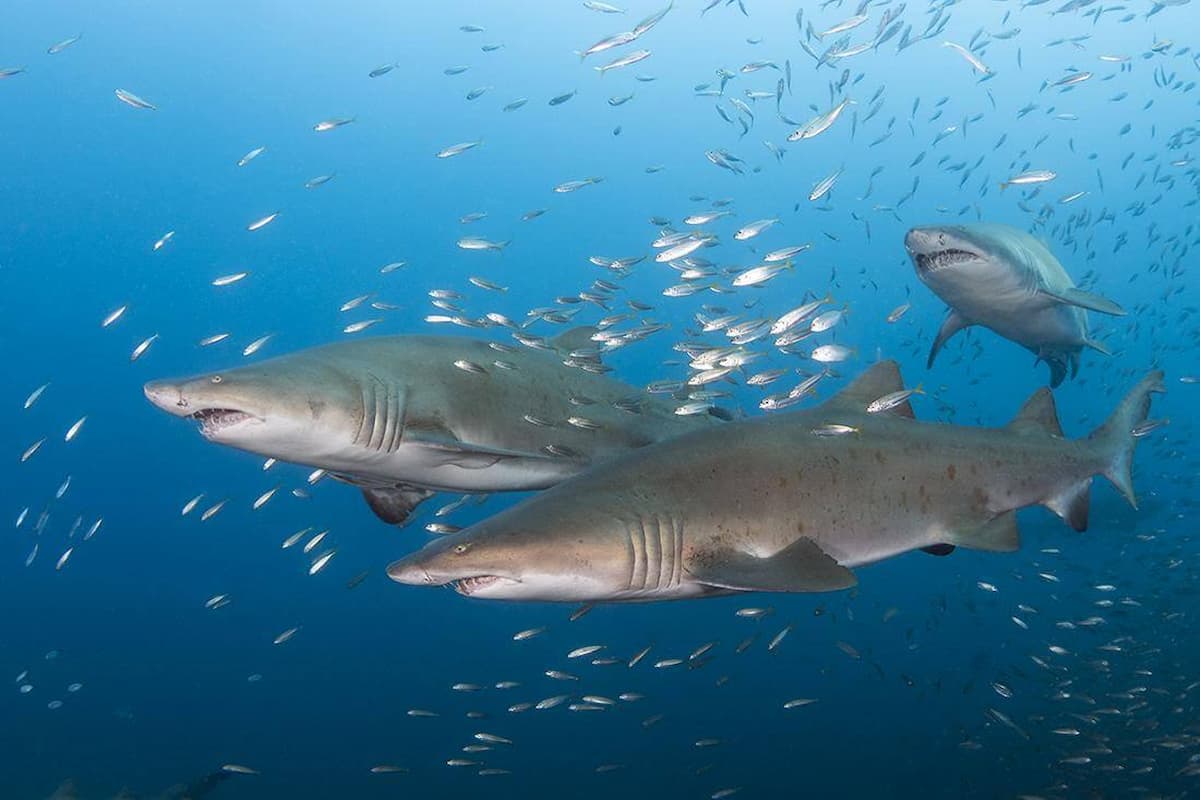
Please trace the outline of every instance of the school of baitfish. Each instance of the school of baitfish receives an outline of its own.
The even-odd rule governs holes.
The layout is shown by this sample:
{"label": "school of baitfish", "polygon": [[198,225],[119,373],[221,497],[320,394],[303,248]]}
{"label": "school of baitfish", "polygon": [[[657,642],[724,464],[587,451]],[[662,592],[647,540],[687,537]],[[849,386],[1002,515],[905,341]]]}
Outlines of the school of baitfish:
{"label": "school of baitfish", "polygon": [[[719,689],[727,662],[782,650],[798,621],[773,622],[782,598],[748,594],[729,630],[688,650],[661,652],[652,641],[585,642],[571,627],[598,603],[766,592],[827,592],[871,582],[870,565],[911,551],[1018,550],[1017,509],[1043,504],[1077,531],[1088,528],[1091,477],[1104,474],[1133,506],[1133,445],[1146,441],[1157,460],[1190,458],[1151,410],[1151,396],[1200,381],[1157,368],[1196,345],[1195,307],[1183,296],[1196,225],[1170,226],[1155,212],[1196,206],[1200,176],[1190,157],[1200,126],[1156,124],[1160,104],[1193,106],[1200,52],[1167,39],[1189,0],[1118,4],[1079,0],[991,4],[878,2],[801,4],[786,32],[764,29],[745,41],[763,56],[735,64],[712,52],[712,72],[683,90],[645,70],[682,42],[670,35],[677,18],[757,20],[760,0],[713,0],[637,9],[588,0],[578,7],[580,33],[555,69],[579,68],[559,93],[530,98],[488,73],[488,61],[512,53],[499,26],[456,25],[480,55],[437,71],[464,99],[506,119],[537,103],[566,115],[583,105],[654,110],[655,91],[688,93],[713,146],[689,155],[688,169],[738,188],[725,196],[684,196],[639,230],[639,243],[562,266],[576,290],[529,300],[510,291],[524,228],[570,215],[571,193],[632,191],[667,168],[655,161],[624,175],[551,176],[529,210],[513,220],[479,209],[428,228],[462,253],[462,267],[392,260],[377,267],[379,289],[351,286],[334,301],[343,340],[302,350],[271,331],[222,329],[216,312],[195,342],[196,377],[170,380],[139,372],[147,399],[170,415],[195,420],[204,439],[262,456],[273,478],[245,498],[215,487],[180,499],[180,515],[215,525],[230,504],[259,513],[287,498],[309,499],[326,477],[358,487],[376,517],[438,535],[426,544],[405,530],[387,575],[400,584],[452,585],[466,597],[583,602],[566,622],[551,608],[545,625],[503,633],[516,644],[553,637],[561,655],[536,675],[445,682],[447,693],[406,710],[412,722],[453,713],[458,694],[479,698],[444,766],[488,776],[518,775],[508,715],[621,714],[648,731],[673,711],[644,674],[709,669]],[[1126,530],[1093,518],[1094,536],[1127,538],[1128,561],[1075,570],[1070,553],[1088,541],[1050,541],[972,581],[959,599],[1010,644],[975,723],[956,732],[961,752],[1036,740],[1049,778],[1043,786],[995,786],[997,797],[1184,796],[1200,777],[1199,676],[1147,640],[1146,625],[1188,626],[1166,595],[1135,597],[1124,588],[1131,571],[1163,568],[1175,589],[1196,578],[1182,545],[1155,525]],[[1074,377],[1113,411],[1088,437],[1066,438],[1049,388],[1034,393],[1006,427],[951,423],[956,411],[938,398],[952,384],[975,383],[1002,337],[1047,364],[1052,388]],[[62,515],[73,481],[68,472],[48,503],[20,506],[15,527],[29,538],[24,567],[71,570],[104,540],[103,510]],[[24,443],[14,460],[69,459],[73,442],[101,422],[101,410],[82,407],[52,428],[36,413],[57,388],[51,375],[22,391]],[[838,594],[827,620],[876,613],[882,627],[904,623],[911,648],[948,605],[915,586],[879,613]],[[100,330],[129,332],[128,361],[146,369],[167,338],[140,325],[136,300],[96,310]],[[317,524],[280,540],[312,576],[326,572],[351,539]],[[971,97],[942,96],[888,73],[916,52],[945,72],[969,75]],[[434,270],[441,286],[428,292],[425,331],[399,329],[388,320],[411,303],[403,281],[416,270]],[[654,347],[670,352],[659,377],[638,386],[620,376],[624,351]],[[837,639],[839,664],[867,663],[882,679],[912,688],[921,681],[875,660],[870,643]],[[499,492],[546,490],[460,530],[453,516]],[[840,257],[831,219],[845,219],[876,255],[852,273]],[[499,147],[481,130],[427,154],[456,165]],[[179,100],[113,87],[125,114],[172,114]],[[232,776],[251,781],[259,769],[232,762],[170,796],[201,796]],[[336,138],[373,122],[367,112],[313,119],[310,135]],[[220,300],[261,278],[251,265],[204,277]],[[1137,127],[1151,129],[1150,146],[1115,162],[1094,156]],[[927,354],[928,374],[906,387],[888,354]],[[288,225],[288,208],[267,209],[241,224],[246,237]],[[189,245],[173,230],[146,231],[147,249],[159,259]],[[801,714],[819,699],[770,689],[772,714]],[[753,180],[784,171],[793,190],[786,195],[756,195]],[[406,67],[387,61],[344,80],[396,81]],[[241,171],[273,156],[269,141],[228,158]],[[913,329],[910,312],[945,308],[940,330]],[[694,747],[717,762],[723,738],[693,730]],[[823,163],[810,156],[813,140],[838,140],[840,157]],[[909,161],[880,163],[875,147],[904,141]],[[75,34],[45,50],[57,60],[91,42]],[[930,197],[921,176],[941,172],[958,187]],[[304,627],[287,621],[264,640],[284,648]],[[422,767],[400,760],[361,767],[383,777]],[[39,664],[17,675],[16,692],[39,692]],[[4,82],[54,67],[32,63],[0,69]],[[898,292],[906,261],[929,293]],[[333,170],[295,180],[313,192],[339,178]],[[709,788],[712,800],[753,793],[739,783]],[[1092,38],[1116,30],[1125,50],[1096,49]],[[1033,49],[1057,70],[1034,73],[1023,62]],[[47,704],[59,710],[84,687],[75,681]],[[989,142],[974,132],[998,117],[1006,131]],[[896,197],[876,196],[900,172],[908,190]],[[234,599],[217,591],[203,605],[215,613]],[[350,590],[387,565],[345,577]],[[633,768],[616,762],[590,765],[599,774]],[[421,505],[442,492],[451,495],[435,512]],[[1153,489],[1180,479],[1152,474]],[[80,797],[68,782],[53,797]],[[992,91],[1001,79],[1024,92]],[[959,335],[975,325],[997,334]]]}

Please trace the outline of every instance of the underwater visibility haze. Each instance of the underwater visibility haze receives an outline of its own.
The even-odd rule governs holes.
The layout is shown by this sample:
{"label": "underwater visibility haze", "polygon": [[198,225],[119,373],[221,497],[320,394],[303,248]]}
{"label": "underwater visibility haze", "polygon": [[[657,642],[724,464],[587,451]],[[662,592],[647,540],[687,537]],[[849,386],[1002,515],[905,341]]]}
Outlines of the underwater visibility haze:
{"label": "underwater visibility haze", "polygon": [[0,27],[0,127],[5,133],[0,264],[4,486],[0,548],[0,798],[656,797],[1183,798],[1200,792],[1200,645],[1194,632],[1197,577],[1195,419],[1200,292],[1192,278],[1196,227],[1200,7],[1186,0],[869,1],[735,0],[157,3],[9,2]]}

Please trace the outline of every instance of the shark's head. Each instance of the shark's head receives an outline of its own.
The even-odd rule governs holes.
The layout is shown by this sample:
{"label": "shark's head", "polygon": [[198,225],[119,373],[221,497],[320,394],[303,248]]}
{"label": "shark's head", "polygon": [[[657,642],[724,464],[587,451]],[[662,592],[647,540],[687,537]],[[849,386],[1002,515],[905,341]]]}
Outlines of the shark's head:
{"label": "shark's head", "polygon": [[959,226],[929,226],[910,229],[905,238],[905,247],[921,279],[927,282],[942,273],[963,274],[983,265],[989,258],[989,247],[970,229]]}
{"label": "shark's head", "polygon": [[450,585],[463,596],[493,599],[555,601],[588,601],[618,598],[628,590],[630,569],[626,554],[628,545],[606,531],[563,527],[554,520],[555,514],[541,514],[537,508],[529,508],[539,497],[448,537],[432,541],[423,548],[388,566],[388,576],[400,583],[419,586]]}
{"label": "shark's head", "polygon": [[320,466],[330,457],[343,452],[352,445],[361,424],[364,401],[357,380],[318,360],[284,356],[249,366],[180,379],[157,380],[145,384],[144,393],[155,406],[173,415],[197,420],[201,434],[208,440],[265,456]]}
{"label": "shark's head", "polygon": [[1029,260],[1023,248],[1026,237],[1016,230],[1004,226],[979,224],[968,226],[934,226],[913,228],[905,236],[905,247],[922,282],[952,306],[983,300],[993,304],[1003,298],[1023,296],[1027,291],[1028,277],[1025,273]]}

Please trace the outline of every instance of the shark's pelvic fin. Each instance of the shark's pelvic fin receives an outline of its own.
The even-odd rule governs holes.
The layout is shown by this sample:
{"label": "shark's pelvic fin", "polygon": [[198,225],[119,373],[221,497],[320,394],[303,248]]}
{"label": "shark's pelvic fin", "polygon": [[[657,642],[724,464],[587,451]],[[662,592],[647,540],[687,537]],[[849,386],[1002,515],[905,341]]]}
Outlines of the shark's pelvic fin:
{"label": "shark's pelvic fin", "polygon": [[771,556],[762,558],[743,552],[731,550],[717,552],[688,568],[696,581],[715,587],[743,591],[793,592],[816,592],[840,590],[854,586],[857,582],[853,573],[827,554],[811,539],[803,537]]}
{"label": "shark's pelvic fin", "polygon": [[401,485],[396,487],[386,488],[366,487],[362,488],[363,497],[369,507],[380,519],[389,524],[401,526],[405,524],[417,506],[435,494],[432,490],[406,485]]}

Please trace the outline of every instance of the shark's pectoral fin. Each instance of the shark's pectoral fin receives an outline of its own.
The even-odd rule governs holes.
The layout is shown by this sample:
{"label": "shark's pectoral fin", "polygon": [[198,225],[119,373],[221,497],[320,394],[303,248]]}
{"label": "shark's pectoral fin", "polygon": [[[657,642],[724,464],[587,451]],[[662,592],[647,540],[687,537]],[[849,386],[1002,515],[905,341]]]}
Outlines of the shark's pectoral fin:
{"label": "shark's pectoral fin", "polygon": [[465,469],[484,469],[504,462],[533,459],[543,461],[550,459],[550,455],[543,453],[517,451],[462,441],[447,429],[440,427],[424,427],[412,430],[406,429],[402,444],[421,449],[427,460],[434,466],[452,465]]}
{"label": "shark's pectoral fin", "polygon": [[1126,316],[1126,310],[1116,303],[1101,296],[1072,287],[1056,291],[1041,288],[1041,293],[1054,302],[1060,303],[1115,316]]}
{"label": "shark's pectoral fin", "polygon": [[1043,501],[1043,505],[1055,513],[1076,531],[1083,531],[1087,529],[1089,512],[1089,498],[1092,479],[1088,478],[1067,488],[1058,494]]}
{"label": "shark's pectoral fin", "polygon": [[948,543],[970,549],[997,552],[1010,552],[1018,550],[1020,546],[1020,537],[1016,522],[1016,511],[1008,511],[977,527],[955,531],[946,537]]}
{"label": "shark's pectoral fin", "polygon": [[690,565],[688,571],[697,582],[715,587],[740,591],[811,592],[833,591],[851,587],[857,583],[854,574],[826,553],[811,539],[804,537],[771,556],[762,558],[744,552],[731,550],[716,551]]}
{"label": "shark's pectoral fin", "polygon": [[1008,430],[1018,433],[1041,433],[1050,434],[1061,438],[1064,434],[1057,415],[1055,400],[1050,390],[1043,387],[1034,392],[1027,400],[1013,420],[1006,426]]}
{"label": "shark's pectoral fin", "polygon": [[1085,346],[1107,356],[1112,356],[1113,354],[1111,350],[1104,344],[1094,339],[1086,338],[1083,342]]}
{"label": "shark's pectoral fin", "polygon": [[936,335],[927,360],[927,368],[931,368],[939,351],[952,336],[973,324],[960,315],[957,311],[952,309],[943,322]]}
{"label": "shark's pectoral fin", "polygon": [[435,491],[408,485],[402,485],[394,487],[386,488],[362,487],[362,494],[369,508],[384,522],[394,525],[404,525],[414,510],[418,505],[434,495]]}

